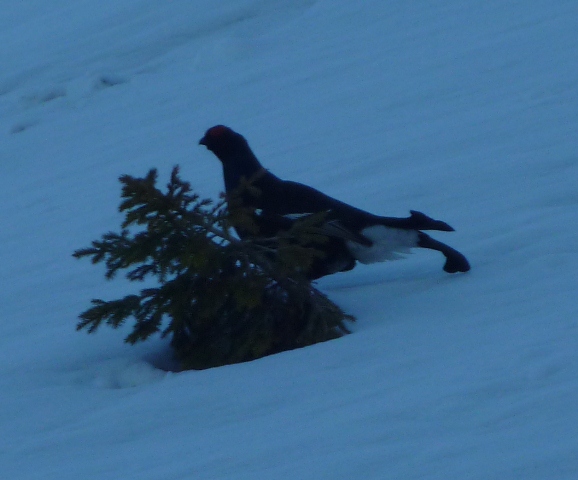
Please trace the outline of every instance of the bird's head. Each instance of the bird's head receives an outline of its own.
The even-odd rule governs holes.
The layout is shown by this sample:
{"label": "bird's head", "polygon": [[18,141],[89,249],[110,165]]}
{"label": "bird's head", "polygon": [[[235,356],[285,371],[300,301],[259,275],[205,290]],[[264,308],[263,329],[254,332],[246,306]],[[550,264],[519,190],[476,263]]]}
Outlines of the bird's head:
{"label": "bird's head", "polygon": [[238,156],[250,150],[247,142],[244,137],[231,129],[223,125],[217,125],[208,129],[203,137],[199,142],[200,145],[204,145],[207,149],[211,151],[224,163],[232,160],[236,160]]}
{"label": "bird's head", "polygon": [[228,127],[219,125],[209,128],[199,143],[215,154],[222,163],[226,191],[229,192],[238,188],[242,178],[250,179],[259,171],[263,168],[251,150],[245,138]]}

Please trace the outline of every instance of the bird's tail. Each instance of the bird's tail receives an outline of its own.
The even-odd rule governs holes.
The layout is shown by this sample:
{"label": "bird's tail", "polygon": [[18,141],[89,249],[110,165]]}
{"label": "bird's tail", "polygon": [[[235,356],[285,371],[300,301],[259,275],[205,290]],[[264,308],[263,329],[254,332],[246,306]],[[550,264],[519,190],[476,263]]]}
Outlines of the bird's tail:
{"label": "bird's tail", "polygon": [[406,218],[386,217],[380,217],[380,224],[388,227],[409,230],[433,230],[451,232],[455,229],[443,221],[433,219],[421,212],[410,210],[410,216]]}
{"label": "bird's tail", "polygon": [[446,257],[446,261],[444,265],[443,270],[449,273],[466,272],[470,270],[470,265],[465,256],[456,250],[449,246],[432,238],[428,235],[422,232],[418,232],[418,246],[424,248],[435,250],[441,252]]}

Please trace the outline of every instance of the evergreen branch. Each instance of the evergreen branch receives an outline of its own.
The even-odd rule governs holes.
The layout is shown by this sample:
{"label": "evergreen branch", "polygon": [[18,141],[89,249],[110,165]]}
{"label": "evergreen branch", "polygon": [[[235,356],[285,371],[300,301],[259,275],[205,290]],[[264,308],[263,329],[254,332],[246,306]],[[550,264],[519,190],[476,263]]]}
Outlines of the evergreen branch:
{"label": "evergreen branch", "polygon": [[[92,300],[92,307],[80,314],[77,328],[94,332],[104,323],[116,328],[132,317],[135,322],[125,341],[131,343],[146,340],[151,334],[172,335],[171,345],[185,368],[202,368],[241,361],[338,337],[349,332],[344,322],[354,320],[309,283],[304,273],[320,252],[313,246],[328,240],[323,228],[324,214],[312,215],[294,222],[289,230],[273,236],[260,236],[254,210],[242,208],[238,197],[221,195],[218,202],[200,198],[191,188],[190,184],[180,179],[178,167],[174,167],[165,193],[156,187],[158,173],[152,168],[143,179],[125,175],[119,177],[122,185],[120,210],[124,215],[120,233],[108,232],[89,246],[73,252],[75,258],[89,257],[93,263],[105,262],[105,278],[110,279],[123,270],[130,281],[142,281],[146,278],[154,278],[159,286],[140,290],[139,295],[129,295],[117,300]],[[250,179],[243,183],[252,196],[260,193]],[[251,232],[250,238],[239,239],[232,233],[233,229]]]}

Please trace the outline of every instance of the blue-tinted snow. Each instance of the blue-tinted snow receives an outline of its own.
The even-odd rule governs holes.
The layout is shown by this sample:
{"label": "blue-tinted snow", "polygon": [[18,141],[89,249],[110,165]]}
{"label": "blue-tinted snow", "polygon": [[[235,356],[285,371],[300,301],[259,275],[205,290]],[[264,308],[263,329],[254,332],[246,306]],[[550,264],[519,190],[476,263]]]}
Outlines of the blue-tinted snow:
{"label": "blue-tinted snow", "polygon": [[[0,475],[8,479],[386,479],[578,479],[578,316],[576,278],[578,270],[578,11],[574,1],[367,2],[238,0],[218,2],[203,0],[30,1],[1,3],[0,28],[0,275],[3,295],[0,322]],[[245,135],[266,167],[280,176],[307,183],[341,199],[379,214],[403,216],[412,207],[449,222],[458,232],[436,236],[467,254],[474,268],[466,275],[450,276],[442,272],[443,257],[422,250],[402,261],[366,266],[319,281],[319,287],[359,320],[348,338],[248,363],[201,372],[165,373],[155,367],[167,361],[166,345],[158,339],[132,348],[121,343],[126,331],[100,330],[94,337],[73,331],[77,316],[93,297],[113,298],[133,288],[122,281],[104,282],[101,269],[72,259],[71,252],[118,225],[119,174],[141,175],[154,165],[166,180],[174,163],[204,196],[216,196],[223,186],[218,162],[196,142],[212,124],[225,123]]]}

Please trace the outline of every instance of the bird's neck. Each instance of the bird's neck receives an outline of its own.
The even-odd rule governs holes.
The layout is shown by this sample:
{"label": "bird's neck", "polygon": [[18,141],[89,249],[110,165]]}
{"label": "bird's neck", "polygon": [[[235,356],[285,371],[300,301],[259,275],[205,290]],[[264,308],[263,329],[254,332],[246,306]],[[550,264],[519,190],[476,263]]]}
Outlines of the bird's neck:
{"label": "bird's neck", "polygon": [[223,171],[226,191],[229,192],[237,188],[240,184],[241,178],[245,177],[246,180],[250,180],[259,172],[264,169],[252,152],[249,151],[244,153],[241,157],[238,156],[232,159],[223,161]]}

